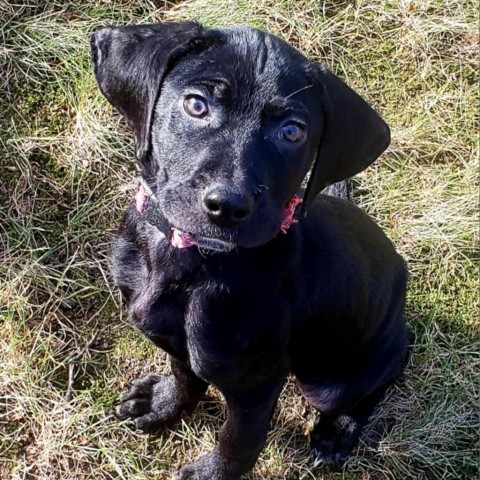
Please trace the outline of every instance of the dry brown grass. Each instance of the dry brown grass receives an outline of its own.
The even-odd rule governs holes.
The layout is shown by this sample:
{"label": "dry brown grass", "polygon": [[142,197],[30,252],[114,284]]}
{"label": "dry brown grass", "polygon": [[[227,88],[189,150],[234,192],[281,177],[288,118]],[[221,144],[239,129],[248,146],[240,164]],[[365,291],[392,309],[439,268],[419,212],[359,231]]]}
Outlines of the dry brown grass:
{"label": "dry brown grass", "polygon": [[343,472],[334,474],[310,470],[306,433],[314,417],[291,381],[284,389],[263,455],[249,479],[469,479],[477,476],[479,419],[477,402],[479,380],[477,298],[478,267],[477,68],[478,35],[476,2],[454,0],[326,2],[281,0],[235,1],[186,0],[181,2],[32,0],[9,2],[0,0],[0,177],[0,479],[168,479],[177,468],[211,448],[225,413],[214,390],[191,419],[157,437],[139,435],[112,416],[112,404],[131,379],[145,372],[166,370],[165,358],[126,324],[116,291],[112,288],[106,260],[110,236],[130,198],[130,190],[135,174],[132,143],[125,125],[100,96],[90,69],[87,32],[104,24],[196,18],[210,25],[251,24],[279,34],[313,58],[325,61],[380,110],[392,127],[393,141],[389,152],[357,179],[356,200],[384,227],[408,261],[412,275],[406,315],[418,337],[408,370],[377,412],[359,448]]}

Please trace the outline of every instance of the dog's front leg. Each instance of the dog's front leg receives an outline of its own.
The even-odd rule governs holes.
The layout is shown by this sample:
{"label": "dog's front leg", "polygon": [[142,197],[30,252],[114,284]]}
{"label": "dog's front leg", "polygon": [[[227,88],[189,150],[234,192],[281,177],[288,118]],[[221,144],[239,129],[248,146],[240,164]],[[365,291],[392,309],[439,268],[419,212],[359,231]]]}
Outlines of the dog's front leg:
{"label": "dog's front leg", "polygon": [[219,442],[213,451],[184,467],[174,476],[174,480],[238,480],[253,467],[265,443],[269,423],[278,397],[287,375],[283,373],[270,381],[260,386],[253,388],[231,390],[227,389],[222,389],[227,405],[227,419],[219,434]]}
{"label": "dog's front leg", "polygon": [[117,410],[118,415],[122,418],[129,418],[133,420],[136,427],[146,432],[153,432],[164,426],[168,426],[176,422],[184,415],[192,412],[209,385],[194,374],[187,364],[170,356],[172,375],[149,375],[134,380],[130,389],[122,398]]}

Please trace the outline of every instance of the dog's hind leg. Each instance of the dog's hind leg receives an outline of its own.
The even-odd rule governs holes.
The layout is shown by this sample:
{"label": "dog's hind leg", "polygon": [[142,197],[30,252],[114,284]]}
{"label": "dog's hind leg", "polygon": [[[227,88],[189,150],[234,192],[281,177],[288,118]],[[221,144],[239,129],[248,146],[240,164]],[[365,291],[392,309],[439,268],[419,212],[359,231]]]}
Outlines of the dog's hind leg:
{"label": "dog's hind leg", "polygon": [[314,465],[341,463],[351,452],[358,441],[363,428],[367,424],[368,420],[376,405],[382,400],[389,385],[384,385],[365,397],[351,410],[346,413],[336,414],[332,414],[318,413],[314,427],[310,435],[310,458]]}
{"label": "dog's hind leg", "polygon": [[[363,428],[368,422],[369,418],[377,404],[383,399],[387,390],[395,381],[397,377],[408,361],[410,350],[406,350],[397,364],[397,369],[391,370],[386,382],[364,397],[351,409],[346,413],[318,412],[314,427],[310,435],[311,459],[315,466],[323,464],[341,463],[351,452],[357,443]],[[414,342],[414,335],[410,332],[406,332],[410,348]]]}
{"label": "dog's hind leg", "polygon": [[375,354],[370,356],[369,361],[357,370],[351,370],[355,367],[346,368],[347,365],[361,365],[361,355],[344,364],[338,365],[335,376],[320,378],[314,381],[303,382],[297,378],[300,389],[309,402],[316,408],[319,413],[313,430],[311,434],[311,459],[314,464],[325,464],[340,463],[349,455],[356,444],[364,427],[377,404],[382,400],[389,386],[393,384],[405,366],[408,355],[408,344],[411,338],[403,325],[399,325],[397,329],[393,331],[391,337],[393,341]]}
{"label": "dog's hind leg", "polygon": [[172,375],[150,375],[134,380],[130,389],[121,399],[117,412],[118,416],[123,419],[129,418],[133,420],[136,427],[146,432],[156,431],[164,426],[168,426],[176,422],[184,415],[192,412],[207,389],[208,384],[196,376],[185,363],[170,356]]}

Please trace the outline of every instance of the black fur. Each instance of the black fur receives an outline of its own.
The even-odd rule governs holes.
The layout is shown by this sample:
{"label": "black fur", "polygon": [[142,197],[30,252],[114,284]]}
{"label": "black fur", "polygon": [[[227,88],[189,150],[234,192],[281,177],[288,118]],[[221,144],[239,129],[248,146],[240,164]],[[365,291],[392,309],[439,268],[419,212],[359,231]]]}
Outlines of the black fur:
{"label": "black fur", "polygon": [[[270,419],[287,374],[293,373],[303,394],[321,415],[311,435],[313,462],[341,462],[352,450],[371,412],[403,367],[408,341],[403,315],[407,275],[404,262],[378,226],[364,213],[346,200],[318,194],[324,187],[356,174],[376,159],[389,143],[389,128],[364,101],[324,67],[313,64],[279,38],[250,28],[204,29],[193,22],[102,29],[91,37],[97,82],[108,100],[124,115],[134,131],[142,175],[156,196],[161,214],[171,227],[196,235],[233,243],[236,249],[222,254],[196,247],[175,249],[164,234],[146,221],[133,205],[128,209],[115,240],[111,262],[113,275],[127,303],[131,319],[153,342],[171,355],[172,376],[149,376],[135,382],[118,409],[122,417],[131,418],[146,432],[172,423],[193,410],[209,384],[215,385],[225,397],[229,414],[214,451],[180,470],[175,479],[236,480],[253,466],[263,446]],[[312,168],[303,206],[304,216],[284,234],[279,231],[285,207]],[[207,114],[195,117],[185,102],[193,96],[197,110],[207,105]],[[346,198],[350,193],[343,187],[333,189]]]}

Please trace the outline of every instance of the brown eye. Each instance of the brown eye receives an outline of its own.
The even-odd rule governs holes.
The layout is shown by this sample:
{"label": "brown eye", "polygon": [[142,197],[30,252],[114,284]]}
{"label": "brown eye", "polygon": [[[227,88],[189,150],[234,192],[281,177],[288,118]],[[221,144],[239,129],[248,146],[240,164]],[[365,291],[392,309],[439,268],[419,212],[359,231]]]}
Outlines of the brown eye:
{"label": "brown eye", "polygon": [[187,114],[195,118],[201,118],[205,117],[208,113],[208,106],[205,100],[198,96],[189,96],[184,101],[184,109]]}
{"label": "brown eye", "polygon": [[277,138],[284,142],[290,143],[294,143],[299,141],[303,139],[305,132],[303,127],[296,123],[290,123],[285,125],[279,130],[277,134]]}

